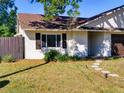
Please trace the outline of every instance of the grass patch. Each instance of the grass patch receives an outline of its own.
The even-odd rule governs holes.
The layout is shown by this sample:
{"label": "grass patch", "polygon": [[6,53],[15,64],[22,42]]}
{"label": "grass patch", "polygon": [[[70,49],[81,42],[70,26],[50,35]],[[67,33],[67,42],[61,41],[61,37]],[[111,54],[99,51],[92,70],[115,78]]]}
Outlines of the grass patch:
{"label": "grass patch", "polygon": [[[1,85],[4,86],[0,88],[0,92],[3,93],[124,93],[124,83],[112,78],[105,79],[101,74],[94,71],[91,67],[91,65],[93,61],[80,61],[76,62],[60,63],[56,62],[58,63],[53,62],[46,64],[43,62],[36,60],[24,60],[11,64],[4,63],[0,64],[0,76],[10,73],[16,72],[20,70],[21,72],[16,73],[3,78],[0,78],[0,83],[6,81],[6,85]],[[31,68],[26,70],[22,70],[27,68]],[[45,64],[43,65],[40,64]]]}
{"label": "grass patch", "polygon": [[119,74],[120,76],[124,77],[124,58],[116,58],[118,59],[106,60],[102,63],[101,67],[112,72],[113,73]]}

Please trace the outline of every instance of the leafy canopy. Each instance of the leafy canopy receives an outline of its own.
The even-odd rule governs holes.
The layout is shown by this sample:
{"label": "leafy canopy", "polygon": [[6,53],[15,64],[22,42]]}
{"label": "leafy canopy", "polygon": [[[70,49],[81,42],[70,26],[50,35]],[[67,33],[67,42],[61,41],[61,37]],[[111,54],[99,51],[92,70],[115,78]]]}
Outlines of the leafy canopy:
{"label": "leafy canopy", "polygon": [[0,36],[13,36],[15,34],[16,24],[16,16],[17,8],[14,3],[15,0],[0,0]]}
{"label": "leafy canopy", "polygon": [[60,16],[58,15],[65,13],[66,11],[68,15],[72,17],[78,16],[80,14],[78,10],[79,6],[79,3],[83,1],[81,0],[31,0],[32,2],[37,1],[35,2],[39,2],[44,5],[44,14],[46,19],[49,20],[56,16]]}

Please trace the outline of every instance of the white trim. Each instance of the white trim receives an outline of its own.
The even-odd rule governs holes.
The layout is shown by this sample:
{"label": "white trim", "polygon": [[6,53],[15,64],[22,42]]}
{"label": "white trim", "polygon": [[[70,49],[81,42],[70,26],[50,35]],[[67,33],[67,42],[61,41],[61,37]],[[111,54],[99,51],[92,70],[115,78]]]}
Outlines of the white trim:
{"label": "white trim", "polygon": [[37,30],[38,32],[45,31],[56,32],[60,31],[61,32],[67,32],[78,31],[76,32],[80,31],[83,31],[84,33],[85,30],[74,28],[76,29],[32,29],[34,28],[30,29],[27,29],[23,28],[23,30],[28,31],[36,32]]}

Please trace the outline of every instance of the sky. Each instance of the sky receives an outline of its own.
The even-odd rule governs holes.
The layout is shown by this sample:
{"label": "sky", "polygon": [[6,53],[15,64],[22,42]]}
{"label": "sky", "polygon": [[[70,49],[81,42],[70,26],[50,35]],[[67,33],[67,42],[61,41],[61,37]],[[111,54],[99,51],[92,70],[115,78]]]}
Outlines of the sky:
{"label": "sky", "polygon": [[[84,1],[80,3],[80,7],[79,9],[80,13],[80,17],[91,17],[95,15],[103,12],[108,10],[119,6],[124,5],[124,0],[82,0]],[[39,3],[34,2],[36,3],[30,3],[29,0],[15,0],[15,3],[18,8],[18,13],[27,13],[40,14],[44,14],[43,7],[44,6]],[[65,14],[67,13],[63,14],[63,15],[67,15]]]}

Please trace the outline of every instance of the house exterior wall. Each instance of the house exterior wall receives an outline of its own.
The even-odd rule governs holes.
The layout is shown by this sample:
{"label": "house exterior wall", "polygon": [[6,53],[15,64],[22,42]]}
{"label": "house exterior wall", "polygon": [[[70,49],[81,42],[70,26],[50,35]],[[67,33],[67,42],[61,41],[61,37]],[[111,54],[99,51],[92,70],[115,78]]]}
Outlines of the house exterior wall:
{"label": "house exterior wall", "polygon": [[101,17],[94,20],[90,21],[86,24],[85,25],[85,26],[96,27],[112,28],[124,28],[124,8],[120,8],[122,9],[119,9],[115,11],[109,13],[102,16]]}
{"label": "house exterior wall", "polygon": [[22,30],[20,26],[19,28],[19,34],[21,34],[24,38],[25,42],[24,46],[25,44],[25,58],[28,59],[39,59],[43,57],[43,55],[41,51],[40,50],[36,50],[36,45],[35,34],[33,34],[33,33],[29,31],[24,31],[23,28]]}
{"label": "house exterior wall", "polygon": [[77,46],[77,50],[79,51],[82,56],[83,57],[87,57],[88,55],[93,56],[111,56],[111,33],[107,32],[80,32],[82,31],[78,32],[76,31],[68,32],[58,31],[60,32],[55,31],[51,32],[47,31],[48,32],[46,33],[46,31],[37,31],[39,32],[35,31],[36,32],[32,31],[24,31],[20,26],[20,29],[19,34],[21,34],[24,38],[25,36],[25,58],[28,59],[43,59],[44,55],[44,51],[40,49],[36,49],[36,46],[35,33],[39,33],[40,32],[42,34],[58,34],[66,33],[67,35],[67,48],[66,50],[62,48],[53,48],[55,49],[61,52],[61,53],[65,53],[66,52],[71,56],[75,55],[74,54],[74,50],[72,46],[73,41],[77,42],[74,44]]}
{"label": "house exterior wall", "polygon": [[[73,56],[75,51],[74,51],[73,47],[72,49],[73,44],[72,46],[73,42],[76,46],[78,48],[74,50],[79,51],[78,52],[80,56],[81,55],[83,57],[87,57],[88,55],[88,32],[83,32],[79,31],[81,32],[68,32],[67,35],[67,43],[68,47],[67,50],[69,55],[72,56]],[[74,43],[75,40],[76,43]]]}
{"label": "house exterior wall", "polygon": [[71,47],[72,41],[76,41],[76,44],[78,48],[78,50],[82,55],[82,57],[86,57],[88,54],[88,43],[87,32],[75,32],[77,31],[73,32],[68,32],[58,31],[60,32],[54,31],[50,31],[52,32],[46,31],[48,32],[44,31],[38,31],[40,32],[35,31],[25,31],[21,29],[21,28],[20,26],[20,30],[19,34],[21,34],[24,38],[25,36],[25,58],[28,59],[43,59],[44,55],[44,50],[40,49],[36,49],[36,45],[35,34],[36,32],[39,33],[39,32],[42,34],[59,34],[66,33],[67,35],[67,48],[66,50],[62,48],[53,48],[61,52],[61,53],[65,52],[63,53],[67,52],[69,55],[73,55],[74,53],[72,48],[71,50]]}
{"label": "house exterior wall", "polygon": [[88,43],[89,47],[88,50],[89,48],[88,54],[89,52],[89,56],[98,56],[96,57],[101,56],[106,57],[107,56],[111,56],[111,33],[105,32],[94,32],[96,33],[92,32],[89,32],[89,39],[88,37],[89,41],[89,45]]}

